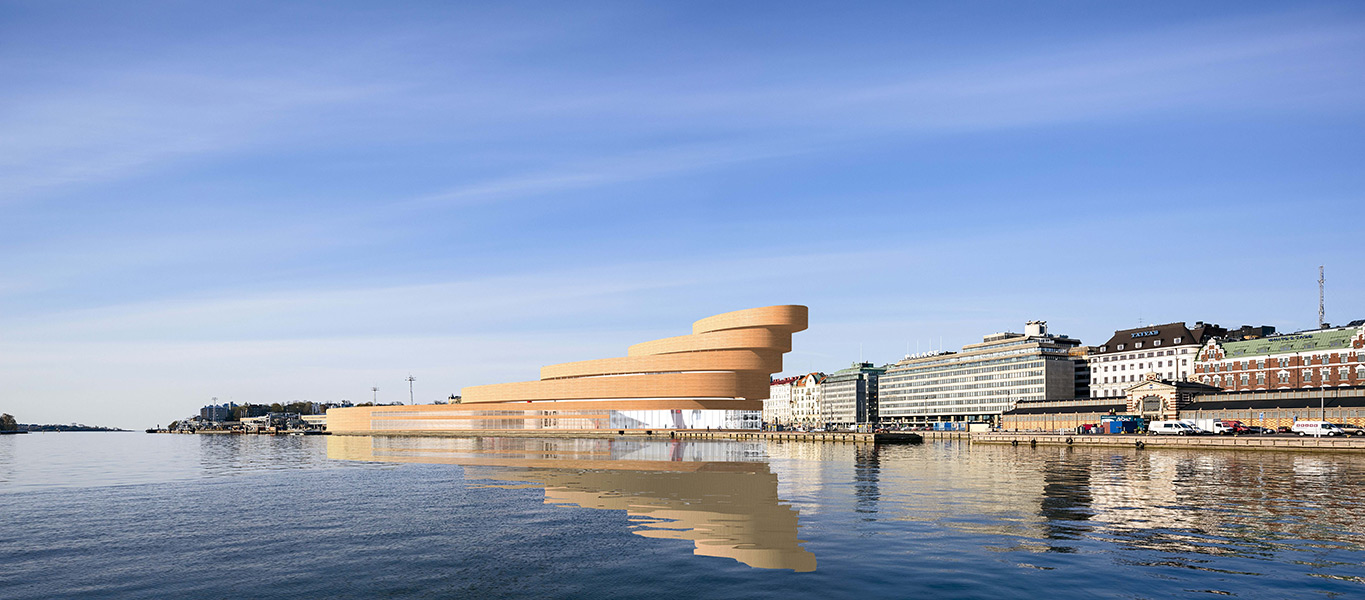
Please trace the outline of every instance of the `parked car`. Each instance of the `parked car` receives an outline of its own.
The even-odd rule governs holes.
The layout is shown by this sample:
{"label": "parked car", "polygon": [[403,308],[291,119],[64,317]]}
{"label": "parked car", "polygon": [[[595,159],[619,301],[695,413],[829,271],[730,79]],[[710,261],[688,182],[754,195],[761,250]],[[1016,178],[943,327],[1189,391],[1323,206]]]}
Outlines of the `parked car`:
{"label": "parked car", "polygon": [[1278,432],[1273,428],[1257,426],[1246,426],[1246,434],[1263,435],[1272,435]]}
{"label": "parked car", "polygon": [[1287,426],[1279,426],[1276,430],[1277,433],[1291,433],[1291,428]]}
{"label": "parked car", "polygon": [[1345,435],[1343,431],[1331,423],[1324,421],[1297,421],[1291,427],[1291,431],[1301,436],[1334,436]]}
{"label": "parked car", "polygon": [[1335,426],[1347,435],[1365,435],[1365,429],[1358,425],[1348,424],[1336,423]]}

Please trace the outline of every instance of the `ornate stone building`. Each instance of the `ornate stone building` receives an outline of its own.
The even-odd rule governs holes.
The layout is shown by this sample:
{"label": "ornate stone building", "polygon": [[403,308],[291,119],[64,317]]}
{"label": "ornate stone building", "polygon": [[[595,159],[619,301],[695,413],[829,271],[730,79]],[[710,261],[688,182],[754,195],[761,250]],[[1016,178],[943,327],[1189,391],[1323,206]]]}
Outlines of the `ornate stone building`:
{"label": "ornate stone building", "polygon": [[1196,354],[1193,375],[1200,382],[1230,391],[1256,391],[1346,387],[1365,385],[1365,321],[1354,321],[1348,326],[1310,330],[1250,340],[1227,341],[1216,339],[1207,340]]}

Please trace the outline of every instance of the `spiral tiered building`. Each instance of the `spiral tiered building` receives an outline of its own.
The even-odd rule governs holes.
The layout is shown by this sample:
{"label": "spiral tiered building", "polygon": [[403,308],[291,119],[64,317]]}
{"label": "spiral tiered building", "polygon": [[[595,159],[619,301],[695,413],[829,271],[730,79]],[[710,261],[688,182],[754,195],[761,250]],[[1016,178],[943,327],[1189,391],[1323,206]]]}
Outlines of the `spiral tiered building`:
{"label": "spiral tiered building", "polygon": [[792,334],[807,328],[808,308],[802,305],[781,305],[725,313],[695,321],[691,334],[646,342],[629,347],[626,356],[545,366],[538,381],[487,385],[463,388],[461,404],[435,405],[354,407],[328,410],[327,427],[334,433],[413,433],[449,431],[694,429],[699,428],[758,429],[762,402],[768,395],[770,375],[782,371],[782,355],[790,350]]}

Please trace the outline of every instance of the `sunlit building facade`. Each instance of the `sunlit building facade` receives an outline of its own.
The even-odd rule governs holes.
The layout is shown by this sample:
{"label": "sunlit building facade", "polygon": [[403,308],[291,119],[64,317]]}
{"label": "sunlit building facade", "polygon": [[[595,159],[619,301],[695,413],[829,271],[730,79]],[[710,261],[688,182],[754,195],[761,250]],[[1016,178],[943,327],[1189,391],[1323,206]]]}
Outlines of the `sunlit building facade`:
{"label": "sunlit building facade", "polygon": [[845,428],[861,424],[876,423],[878,417],[877,406],[879,377],[885,372],[886,367],[877,367],[870,363],[854,363],[851,367],[836,372],[828,376],[823,383],[822,420],[829,426]]}
{"label": "sunlit building facade", "polygon": [[999,415],[1021,401],[1072,398],[1076,389],[1076,366],[1072,351],[1081,341],[1066,336],[1049,334],[1043,321],[1027,322],[1024,334],[1006,332],[984,336],[981,343],[964,346],[960,352],[948,352],[909,357],[887,368],[879,382],[879,416],[882,423],[920,425],[945,421],[998,421]]}
{"label": "sunlit building facade", "polygon": [[337,408],[328,410],[328,429],[334,433],[418,433],[448,431],[494,431],[501,432],[547,430],[759,429],[763,400],[768,396],[771,374],[782,370],[782,355],[790,350],[792,334],[807,328],[808,308],[796,305],[781,305],[731,312],[702,319],[694,323],[691,334],[631,345],[626,356],[546,366],[537,381],[488,385],[463,388],[460,404]]}

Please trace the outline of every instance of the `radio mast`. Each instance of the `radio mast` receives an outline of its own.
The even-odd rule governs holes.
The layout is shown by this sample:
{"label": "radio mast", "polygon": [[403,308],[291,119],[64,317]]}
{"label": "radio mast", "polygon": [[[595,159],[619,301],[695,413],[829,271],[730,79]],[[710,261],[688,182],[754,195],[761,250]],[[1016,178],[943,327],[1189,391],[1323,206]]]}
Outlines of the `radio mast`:
{"label": "radio mast", "polygon": [[1319,265],[1319,296],[1318,319],[1320,329],[1326,328],[1325,313],[1325,283],[1324,266]]}

